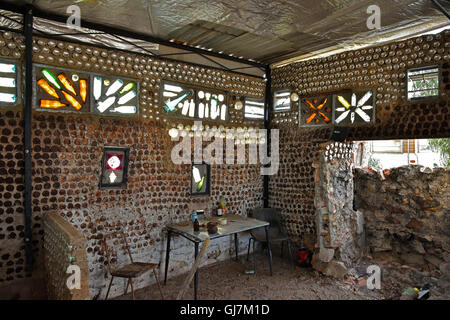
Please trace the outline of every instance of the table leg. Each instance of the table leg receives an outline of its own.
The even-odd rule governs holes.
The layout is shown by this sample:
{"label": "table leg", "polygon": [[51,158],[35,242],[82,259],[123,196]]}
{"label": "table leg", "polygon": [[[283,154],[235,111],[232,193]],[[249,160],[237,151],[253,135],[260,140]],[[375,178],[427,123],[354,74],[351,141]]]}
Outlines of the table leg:
{"label": "table leg", "polygon": [[272,256],[270,243],[269,230],[269,226],[267,226],[265,227],[266,239],[268,252],[269,258],[270,273],[271,277],[273,275],[272,270]]}
{"label": "table leg", "polygon": [[255,272],[256,274],[256,256],[255,245],[256,241],[257,240],[253,239],[253,259],[254,269],[253,269]]}
{"label": "table leg", "polygon": [[236,261],[238,261],[238,236],[236,232],[234,236],[235,244],[235,253]]}
{"label": "table leg", "polygon": [[[197,300],[198,286],[198,269],[197,269],[194,276],[194,300]],[[194,262],[198,255],[199,243],[197,242],[195,242],[195,253]]]}
{"label": "table leg", "polygon": [[169,262],[170,254],[170,249],[171,233],[173,233],[169,230],[168,229],[167,246],[166,251],[165,268],[165,272],[164,285],[166,285]]}

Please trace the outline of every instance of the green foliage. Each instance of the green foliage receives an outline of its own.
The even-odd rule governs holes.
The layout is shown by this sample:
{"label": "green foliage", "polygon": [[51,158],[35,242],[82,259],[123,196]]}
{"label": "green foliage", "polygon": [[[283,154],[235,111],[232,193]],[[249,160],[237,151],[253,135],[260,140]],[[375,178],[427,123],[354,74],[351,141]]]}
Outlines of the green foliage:
{"label": "green foliage", "polygon": [[379,160],[375,158],[371,155],[370,156],[368,160],[368,166],[373,168],[381,170],[382,168],[380,160]]}
{"label": "green foliage", "polygon": [[[433,69],[430,69],[414,71],[410,72],[408,76],[409,76],[408,85],[410,91],[409,96],[410,98],[415,97],[415,98],[419,97],[423,97],[436,96],[439,94],[439,86],[438,69],[437,68]],[[420,78],[421,75],[424,78]],[[419,76],[419,78],[416,77]]]}
{"label": "green foliage", "polygon": [[416,96],[424,97],[431,96],[437,96],[438,94],[438,79],[427,79],[429,80],[421,81],[414,81],[412,91],[418,91],[414,94],[416,94]]}
{"label": "green foliage", "polygon": [[442,165],[445,167],[449,167],[450,165],[450,138],[444,138],[442,139],[430,139],[429,138],[428,143],[432,151],[437,152],[439,152],[441,160]]}

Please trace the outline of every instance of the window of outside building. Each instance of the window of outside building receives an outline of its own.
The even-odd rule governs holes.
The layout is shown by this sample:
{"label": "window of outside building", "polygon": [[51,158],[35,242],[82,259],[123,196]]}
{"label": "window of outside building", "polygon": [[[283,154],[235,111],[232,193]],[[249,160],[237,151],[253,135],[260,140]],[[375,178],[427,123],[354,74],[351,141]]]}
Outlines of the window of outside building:
{"label": "window of outside building", "polygon": [[433,152],[430,147],[428,141],[428,139],[418,139],[417,142],[417,148],[418,152],[423,153],[428,153]]}
{"label": "window of outside building", "polygon": [[403,147],[402,140],[376,140],[371,142],[371,152],[376,153],[402,153],[403,149]]}

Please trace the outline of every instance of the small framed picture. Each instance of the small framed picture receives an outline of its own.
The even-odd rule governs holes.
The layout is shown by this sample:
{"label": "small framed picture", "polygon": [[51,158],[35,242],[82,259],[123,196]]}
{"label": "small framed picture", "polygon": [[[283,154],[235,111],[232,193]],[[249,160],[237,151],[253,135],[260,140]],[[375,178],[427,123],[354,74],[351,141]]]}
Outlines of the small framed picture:
{"label": "small framed picture", "polygon": [[121,187],[126,185],[127,179],[128,162],[129,154],[129,148],[119,147],[104,147],[103,151],[102,162],[102,170],[100,184],[100,188],[111,187]]}
{"label": "small framed picture", "polygon": [[210,195],[210,166],[204,163],[198,164],[193,163],[191,170],[191,195]]}

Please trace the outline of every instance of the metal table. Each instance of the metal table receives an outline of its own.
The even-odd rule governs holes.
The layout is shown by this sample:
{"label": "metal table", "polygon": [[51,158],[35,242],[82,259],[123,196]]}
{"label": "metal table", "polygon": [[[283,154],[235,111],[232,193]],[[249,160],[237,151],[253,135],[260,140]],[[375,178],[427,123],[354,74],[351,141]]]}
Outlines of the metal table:
{"label": "metal table", "polygon": [[[217,216],[205,219],[208,221],[217,221],[224,217],[227,221],[227,225],[218,224],[218,232],[214,234],[208,234],[206,227],[200,227],[200,231],[194,232],[192,223],[190,221],[186,226],[186,223],[172,224],[167,226],[168,237],[167,242],[164,285],[165,283],[166,285],[170,254],[170,244],[172,233],[180,235],[194,243],[195,247],[195,260],[198,254],[199,244],[209,237],[211,240],[222,237],[234,234],[236,260],[238,260],[238,240],[237,233],[259,228],[264,227],[266,236],[268,251],[270,271],[270,275],[272,276],[272,256],[269,235],[269,222],[231,214],[227,214],[221,217],[217,217]],[[194,277],[194,299],[197,300],[198,280],[198,270],[197,270]]]}

